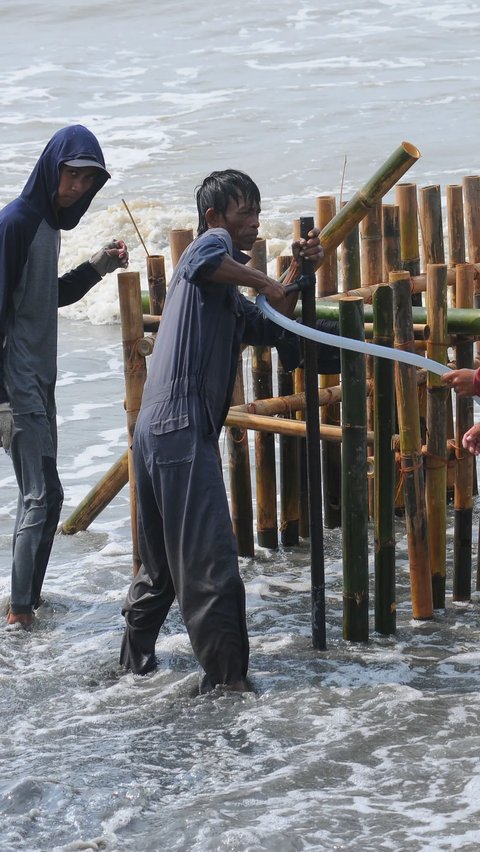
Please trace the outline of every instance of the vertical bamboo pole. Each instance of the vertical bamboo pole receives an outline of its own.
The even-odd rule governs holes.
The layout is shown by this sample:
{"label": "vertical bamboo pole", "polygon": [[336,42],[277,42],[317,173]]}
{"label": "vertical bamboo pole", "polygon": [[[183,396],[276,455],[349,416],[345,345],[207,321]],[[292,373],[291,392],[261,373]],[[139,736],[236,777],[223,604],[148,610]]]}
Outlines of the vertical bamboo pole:
{"label": "vertical bamboo pole", "polygon": [[[480,262],[480,176],[464,176],[462,183],[463,187],[467,241],[467,245],[468,261],[475,264]],[[474,296],[474,304],[475,308],[480,308],[480,292]],[[476,355],[480,358],[480,341],[476,342]],[[480,559],[480,546],[478,551]]]}
{"label": "vertical bamboo pole", "polygon": [[[374,453],[375,465],[374,488],[375,588],[375,630],[383,634],[396,633],[395,561],[395,537],[394,518],[395,496],[395,456],[392,445],[395,428],[394,367],[393,361],[381,358],[374,358]],[[392,289],[388,286],[380,286],[373,296],[374,343],[378,345],[393,346],[393,310]]]}
{"label": "vertical bamboo pole", "polygon": [[401,259],[400,224],[399,209],[397,205],[389,204],[384,204],[382,208],[382,225],[383,247],[383,264],[382,281],[388,281],[390,271],[398,271],[402,270]]}
{"label": "vertical bamboo pole", "polygon": [[[366,367],[364,355],[341,349],[342,396],[342,523],[343,547],[343,638],[352,641],[368,642],[368,516],[367,465]],[[363,300],[359,297],[344,297],[339,301],[340,335],[363,340],[364,334]]]}
{"label": "vertical bamboo pole", "polygon": [[125,404],[127,419],[128,445],[128,468],[129,474],[133,565],[134,574],[138,573],[141,563],[138,551],[137,507],[132,450],[133,433],[141,402],[144,384],[146,379],[146,363],[145,356],[141,354],[141,345],[144,337],[140,277],[139,272],[121,272],[117,274],[122,335],[126,397]]}
{"label": "vertical bamboo pole", "polygon": [[[310,534],[309,521],[308,493],[307,474],[306,442],[302,439],[298,439],[297,450],[298,454],[299,474],[299,535],[303,538],[308,538]],[[305,376],[304,369],[298,368],[294,371],[294,387],[295,393],[301,393],[305,391]],[[293,240],[299,239],[301,235],[300,228],[300,218],[292,221],[292,236]],[[297,411],[296,418],[299,420],[305,420],[305,413],[301,411]]]}
{"label": "vertical bamboo pole", "polygon": [[[341,445],[326,441],[321,443],[322,464],[324,525],[329,528],[339,527],[341,523]],[[338,277],[337,250],[329,254],[317,272],[317,295],[321,297],[330,295],[338,292]],[[319,196],[316,200],[316,224],[320,232],[336,214],[336,204],[334,196]],[[340,407],[337,403],[333,405],[322,407],[320,411],[320,423],[324,425],[338,425],[340,421]],[[319,385],[321,389],[338,385],[340,379],[338,375],[319,375]]]}
{"label": "vertical bamboo pole", "polygon": [[169,240],[171,256],[172,269],[174,269],[183,252],[193,240],[193,228],[186,228],[184,229],[171,229],[169,232]]}
{"label": "vertical bamboo pole", "polygon": [[424,263],[424,269],[429,264],[441,264],[445,263],[445,259],[442,218],[441,193],[439,185],[433,185],[420,188],[420,215],[422,238],[422,244]]}
{"label": "vertical bamboo pole", "polygon": [[[359,288],[361,285],[360,252],[359,226],[357,223],[345,237],[341,245],[342,290],[345,292],[350,290]],[[341,206],[343,208],[347,202],[343,202]]]}
{"label": "vertical bamboo pole", "polygon": [[163,312],[166,294],[165,258],[161,255],[148,255],[146,260],[147,262],[147,274],[149,291],[150,305],[150,311],[153,315],[160,316]]}
{"label": "vertical bamboo pole", "polygon": [[[427,378],[427,428],[426,483],[425,489],[428,530],[428,548],[431,566],[433,603],[434,609],[445,608],[446,554],[447,468],[447,435],[446,406],[448,390],[442,382],[441,377],[429,372]],[[427,264],[427,320],[430,330],[427,346],[427,354],[429,358],[443,364],[447,364],[447,268],[445,264]]]}
{"label": "vertical bamboo pole", "polygon": [[[243,557],[250,557],[254,555],[253,511],[248,434],[247,429],[240,427],[226,427],[232,523],[237,542],[239,555]],[[243,361],[242,354],[240,354],[236,379],[232,396],[232,405],[239,405],[245,402],[243,379]]]}
{"label": "vertical bamboo pole", "polygon": [[[278,547],[277,508],[275,450],[275,437],[273,433],[264,433],[255,431],[255,439],[256,506],[257,510],[257,539],[260,546],[274,549]],[[252,368],[253,390],[254,399],[261,399],[273,397],[272,360],[270,346],[255,346],[251,349],[252,357]],[[252,248],[250,265],[254,268],[266,273],[267,269],[266,240],[257,238]]]}
{"label": "vertical bamboo pole", "polygon": [[[382,205],[381,200],[370,210],[360,225],[361,249],[361,266],[362,286],[369,286],[379,284],[383,279],[383,255],[382,232]],[[373,405],[373,396],[368,396],[367,401],[367,428],[372,431],[374,418]],[[371,477],[368,483],[369,505],[370,515],[373,515],[374,493],[373,480]],[[374,367],[372,357],[368,356],[366,366],[368,379],[373,379]],[[372,456],[373,450],[369,446],[367,455]]]}
{"label": "vertical bamboo pole", "polygon": [[[454,554],[453,577],[453,601],[468,601],[471,596],[472,549],[473,474],[474,470],[474,457],[462,448],[462,436],[474,423],[474,404],[472,398],[461,398],[456,395],[456,419],[455,452],[456,460],[454,494]],[[472,308],[474,299],[474,268],[472,264],[460,264],[456,265],[456,295],[458,308]],[[473,365],[473,344],[467,336],[457,335],[456,342],[456,369],[467,368],[471,369]]]}
{"label": "vertical bamboo pole", "polygon": [[[281,435],[279,439],[280,483],[280,531],[281,541],[284,546],[291,546],[299,543],[299,479],[298,456],[298,439]],[[278,364],[278,396],[288,396],[294,392],[294,378],[293,373],[284,371],[279,359]],[[277,261],[277,275],[278,279],[288,268],[291,261],[291,256],[278,256]],[[290,412],[289,418],[295,417]]]}
{"label": "vertical bamboo pole", "polygon": [[[321,472],[321,452],[320,441],[317,354],[315,341],[304,339],[304,362],[306,409],[306,444],[311,565],[312,643],[314,648],[321,650],[326,649],[325,596],[324,553]],[[315,274],[310,261],[302,260],[302,274],[309,277],[312,285],[302,291],[302,321],[305,326],[314,327],[316,321],[315,286]],[[301,217],[300,222],[300,236],[306,239],[314,224],[313,217]]]}
{"label": "vertical bamboo pole", "polygon": [[[446,189],[447,209],[447,225],[449,252],[449,267],[456,267],[456,265],[465,263],[466,258],[465,247],[465,234],[463,200],[463,193],[461,185],[447,185]],[[450,288],[450,303],[452,307],[456,307],[455,286]]]}
{"label": "vertical bamboo pole", "polygon": [[[414,619],[427,619],[432,617],[433,611],[432,587],[428,551],[427,525],[425,507],[425,497],[416,374],[414,367],[396,362],[395,369],[395,377],[400,435],[401,469],[404,486],[406,518],[412,601],[412,611]],[[395,347],[409,351],[414,351],[414,337],[412,325],[412,314],[411,295],[409,275],[405,273],[390,273],[390,281],[393,287]]]}
{"label": "vertical bamboo pole", "polygon": [[[396,203],[399,208],[399,216],[402,269],[409,272],[412,277],[420,274],[420,256],[418,226],[418,212],[417,189],[416,185],[412,183],[398,183],[395,190]],[[422,306],[422,293],[412,295],[412,306]]]}

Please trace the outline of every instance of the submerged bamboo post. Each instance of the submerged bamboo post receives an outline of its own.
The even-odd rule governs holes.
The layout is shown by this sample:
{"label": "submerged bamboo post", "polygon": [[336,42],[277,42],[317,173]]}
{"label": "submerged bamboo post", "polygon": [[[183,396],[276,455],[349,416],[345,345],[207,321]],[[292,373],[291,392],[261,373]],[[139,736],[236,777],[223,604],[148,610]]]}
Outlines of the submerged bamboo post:
{"label": "submerged bamboo post", "polygon": [[130,499],[133,557],[133,567],[134,575],[138,572],[141,562],[138,552],[137,513],[137,507],[132,450],[133,433],[140,406],[146,375],[146,367],[145,354],[141,354],[144,337],[143,326],[143,314],[141,297],[140,276],[138,272],[119,272],[117,276],[122,334],[126,396],[125,405],[127,417],[128,445],[128,465],[130,489]]}
{"label": "submerged bamboo post", "polygon": [[[352,641],[368,642],[368,510],[367,473],[367,423],[365,386],[366,378],[365,355],[341,349],[342,397],[342,529],[343,551],[343,638]],[[339,303],[340,335],[363,340],[363,300],[346,298]]]}
{"label": "submerged bamboo post", "polygon": [[[375,465],[374,486],[374,528],[375,550],[374,564],[375,576],[375,631],[386,635],[394,633],[396,629],[395,561],[395,536],[394,519],[395,497],[395,456],[392,445],[395,426],[394,363],[386,359],[375,357],[374,362],[374,454]],[[373,298],[374,320],[374,332],[373,343],[393,347],[393,303],[391,286],[385,285],[378,288]]]}
{"label": "submerged bamboo post", "polygon": [[[257,539],[260,546],[273,549],[278,548],[275,442],[273,434],[255,433],[256,506],[257,510]],[[253,390],[254,399],[270,398],[273,393],[272,364],[271,350],[270,346],[252,346],[251,350]],[[266,274],[267,270],[266,239],[257,239],[252,248],[250,265]]]}
{"label": "submerged bamboo post", "polygon": [[[328,528],[333,528],[341,526],[341,446],[324,442],[321,446],[322,462],[323,505],[324,524]],[[317,296],[322,297],[338,292],[338,277],[337,252],[333,250],[317,272]],[[334,196],[319,196],[316,200],[316,225],[321,231],[335,215],[336,205]],[[340,423],[340,408],[338,404],[323,408],[320,412],[320,423],[334,425]],[[320,388],[326,388],[337,385],[339,381],[339,374],[325,375],[320,374],[319,379]]]}
{"label": "submerged bamboo post", "polygon": [[[447,472],[447,431],[446,408],[448,390],[438,375],[429,372],[427,380],[427,433],[426,480],[425,491],[428,531],[428,549],[431,566],[433,603],[434,610],[445,608],[446,554]],[[430,329],[430,334],[427,343],[427,354],[429,358],[443,364],[447,365],[447,302],[446,265],[440,263],[427,265],[427,317]]]}
{"label": "submerged bamboo post", "polygon": [[148,255],[146,260],[147,264],[147,272],[150,306],[150,311],[152,315],[160,316],[163,312],[166,295],[165,259],[162,255]]}
{"label": "submerged bamboo post", "polygon": [[[472,543],[473,488],[474,457],[462,447],[462,435],[474,424],[474,403],[472,397],[462,398],[455,395],[456,403],[456,417],[455,450],[456,458],[454,492],[454,550],[453,573],[453,601],[468,601],[471,597]],[[457,276],[456,299],[458,308],[472,308],[474,299],[474,281],[472,264],[458,264],[456,268]],[[456,369],[466,368],[471,369],[473,365],[473,346],[472,341],[459,335],[456,340]]]}
{"label": "submerged bamboo post", "polygon": [[[252,502],[252,494],[248,434],[245,426],[225,426],[227,443],[232,523],[237,542],[239,555],[243,557],[250,557],[254,555],[253,511]],[[242,354],[240,354],[238,363],[236,379],[232,396],[232,405],[244,404],[243,365]]]}
{"label": "submerged bamboo post", "polygon": [[169,234],[169,240],[171,255],[172,270],[174,269],[184,251],[193,240],[193,228],[179,228],[177,229],[170,229]]}
{"label": "submerged bamboo post", "polygon": [[[298,456],[298,443],[296,439],[283,436],[279,436],[280,498],[280,533],[281,541],[284,546],[292,546],[299,543],[299,479]],[[285,372],[278,358],[278,396],[284,398],[293,394],[294,386],[294,377],[292,372]],[[292,256],[278,256],[276,262],[278,279],[289,268]],[[295,416],[287,403],[288,411],[286,416],[290,419]]]}
{"label": "submerged bamboo post", "polygon": [[[414,367],[400,363],[395,363],[395,372],[401,452],[401,471],[404,487],[413,618],[418,619],[430,619],[433,615],[432,587],[428,551],[427,525],[425,507],[425,496],[417,385]],[[390,278],[393,287],[395,347],[409,351],[413,350],[412,312],[409,277],[407,273],[391,273]]]}
{"label": "submerged bamboo post", "polygon": [[61,524],[60,531],[65,534],[72,535],[80,531],[86,530],[94,520],[106,507],[122,489],[128,481],[128,455],[126,451],[109,469],[65,521]]}

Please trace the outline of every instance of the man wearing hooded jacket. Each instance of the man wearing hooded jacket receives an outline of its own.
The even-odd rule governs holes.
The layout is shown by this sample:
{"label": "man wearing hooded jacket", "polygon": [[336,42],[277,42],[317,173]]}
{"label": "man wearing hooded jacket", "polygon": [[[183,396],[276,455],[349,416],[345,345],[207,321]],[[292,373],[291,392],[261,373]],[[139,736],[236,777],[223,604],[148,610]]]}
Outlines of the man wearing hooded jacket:
{"label": "man wearing hooded jacket", "polygon": [[11,456],[19,488],[19,498],[13,538],[11,597],[7,620],[10,629],[29,627],[40,601],[40,594],[63,500],[63,493],[56,467],[57,443],[55,394],[57,350],[57,308],[80,300],[106,273],[128,266],[128,252],[123,240],[113,240],[83,264],[58,278],[58,261],[61,230],[73,229],[87,210],[95,195],[110,177],[97,138],[82,125],[72,125],[56,132],[46,146],[20,195],[0,212],[0,443]]}

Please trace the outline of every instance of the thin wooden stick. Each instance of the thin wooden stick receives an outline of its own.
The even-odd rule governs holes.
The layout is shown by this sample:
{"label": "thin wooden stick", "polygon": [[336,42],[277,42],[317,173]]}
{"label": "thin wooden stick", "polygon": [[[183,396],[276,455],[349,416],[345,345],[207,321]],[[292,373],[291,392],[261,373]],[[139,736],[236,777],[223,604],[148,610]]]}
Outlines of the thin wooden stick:
{"label": "thin wooden stick", "polygon": [[147,248],[138,228],[132,215],[129,209],[127,204],[123,198],[122,201],[125,207],[130,218],[139,238],[146,253],[147,257],[149,257],[149,253]]}

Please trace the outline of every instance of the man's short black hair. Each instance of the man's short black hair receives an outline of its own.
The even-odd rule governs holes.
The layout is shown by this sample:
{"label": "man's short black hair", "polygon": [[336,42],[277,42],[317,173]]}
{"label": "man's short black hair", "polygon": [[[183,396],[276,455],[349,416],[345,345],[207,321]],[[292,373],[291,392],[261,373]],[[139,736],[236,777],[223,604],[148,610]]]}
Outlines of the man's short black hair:
{"label": "man's short black hair", "polygon": [[213,208],[217,214],[225,214],[230,200],[234,198],[238,203],[242,197],[249,204],[260,209],[260,193],[258,187],[250,177],[241,171],[230,169],[215,171],[208,175],[196,189],[196,198],[198,214],[198,236],[208,229],[205,213],[209,208]]}

